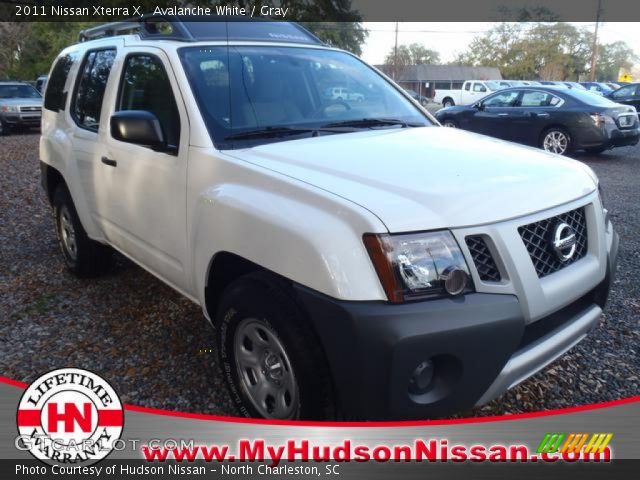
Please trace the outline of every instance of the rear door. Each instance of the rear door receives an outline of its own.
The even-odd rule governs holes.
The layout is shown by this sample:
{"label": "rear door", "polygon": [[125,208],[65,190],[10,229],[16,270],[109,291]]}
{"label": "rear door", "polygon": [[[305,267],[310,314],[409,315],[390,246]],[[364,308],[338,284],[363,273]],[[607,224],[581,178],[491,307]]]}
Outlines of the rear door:
{"label": "rear door", "polygon": [[513,136],[513,140],[520,143],[536,146],[541,134],[546,128],[557,120],[558,113],[559,109],[564,101],[558,96],[548,92],[540,90],[525,90],[519,98],[511,116],[512,122],[511,128]]}

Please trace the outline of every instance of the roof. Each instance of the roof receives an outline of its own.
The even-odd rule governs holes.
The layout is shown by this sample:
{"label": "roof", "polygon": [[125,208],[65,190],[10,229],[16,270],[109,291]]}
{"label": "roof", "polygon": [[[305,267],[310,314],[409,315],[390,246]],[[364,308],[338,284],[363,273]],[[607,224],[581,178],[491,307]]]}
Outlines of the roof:
{"label": "roof", "polygon": [[239,41],[264,41],[315,44],[324,44],[318,38],[300,25],[290,22],[251,20],[244,18],[231,18],[225,17],[225,21],[211,21],[210,17],[166,15],[153,15],[144,15],[138,19],[110,23],[87,29],[80,32],[79,37],[80,42],[102,38],[130,34],[137,34],[144,40],[172,40],[185,42],[234,40]]}
{"label": "roof", "polygon": [[[422,64],[420,65],[410,65],[398,68],[398,76],[397,81],[429,81],[470,80],[500,80],[503,78],[498,67],[475,67],[459,65],[432,65]],[[393,65],[379,65],[378,68],[385,72],[393,71]]]}

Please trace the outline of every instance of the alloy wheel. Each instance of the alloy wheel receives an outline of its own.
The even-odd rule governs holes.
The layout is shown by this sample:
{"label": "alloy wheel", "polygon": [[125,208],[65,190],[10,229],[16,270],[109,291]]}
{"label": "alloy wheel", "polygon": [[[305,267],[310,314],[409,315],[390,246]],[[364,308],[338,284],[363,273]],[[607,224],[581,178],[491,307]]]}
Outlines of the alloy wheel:
{"label": "alloy wheel", "polygon": [[62,246],[68,256],[75,261],[77,258],[77,247],[76,234],[71,215],[67,206],[63,205],[60,209],[59,216],[59,230]]}
{"label": "alloy wheel", "polygon": [[567,151],[569,144],[569,140],[567,136],[564,132],[557,130],[552,130],[547,133],[544,138],[543,143],[543,149],[549,152],[562,155]]}

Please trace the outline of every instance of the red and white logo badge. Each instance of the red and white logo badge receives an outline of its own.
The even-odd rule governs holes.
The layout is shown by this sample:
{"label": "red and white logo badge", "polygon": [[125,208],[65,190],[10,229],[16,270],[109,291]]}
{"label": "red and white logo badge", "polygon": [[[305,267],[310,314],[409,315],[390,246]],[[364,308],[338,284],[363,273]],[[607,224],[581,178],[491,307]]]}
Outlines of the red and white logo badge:
{"label": "red and white logo badge", "polygon": [[114,449],[114,444],[120,437],[123,427],[123,410],[122,405],[115,391],[104,379],[93,373],[82,369],[67,368],[52,371],[40,377],[27,388],[20,401],[17,414],[17,425],[23,443],[35,457],[50,464],[59,463],[88,465],[104,458]]}

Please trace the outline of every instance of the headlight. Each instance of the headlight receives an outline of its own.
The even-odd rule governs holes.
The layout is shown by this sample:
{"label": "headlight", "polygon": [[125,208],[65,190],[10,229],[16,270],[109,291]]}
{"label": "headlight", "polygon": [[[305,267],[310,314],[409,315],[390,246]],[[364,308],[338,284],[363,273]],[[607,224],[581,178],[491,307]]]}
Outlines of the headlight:
{"label": "headlight", "polygon": [[456,295],[469,290],[469,271],[465,260],[457,243],[449,231],[396,235],[385,235],[365,234],[363,240],[389,300],[394,303],[400,303],[408,299],[447,295]]}
{"label": "headlight", "polygon": [[17,106],[2,106],[0,110],[3,112],[6,112],[17,113],[19,110]]}

